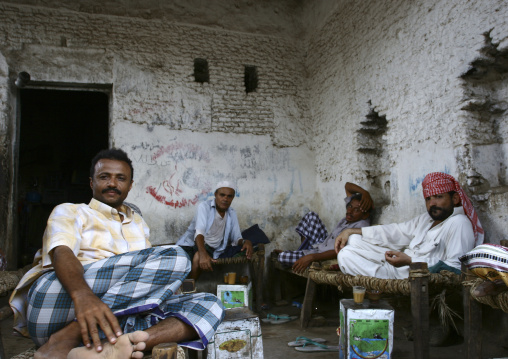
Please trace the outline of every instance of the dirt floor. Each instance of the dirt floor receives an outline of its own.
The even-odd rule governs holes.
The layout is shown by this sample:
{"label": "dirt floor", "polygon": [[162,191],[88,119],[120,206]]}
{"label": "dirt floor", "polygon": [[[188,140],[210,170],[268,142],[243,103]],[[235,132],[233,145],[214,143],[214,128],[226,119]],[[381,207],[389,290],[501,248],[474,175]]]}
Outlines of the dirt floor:
{"label": "dirt floor", "polygon": [[[341,295],[333,288],[325,286],[319,286],[314,316],[310,327],[304,330],[300,328],[299,319],[283,324],[261,324],[264,350],[264,358],[310,358],[314,359],[339,357],[337,353],[324,352],[308,353],[297,352],[294,348],[288,347],[287,343],[294,340],[299,336],[304,336],[310,338],[321,338],[326,339],[328,345],[338,345],[338,338],[336,332],[339,321],[339,302]],[[484,312],[483,358],[508,358],[508,314],[492,310],[485,307]],[[391,358],[398,359],[409,359],[414,358],[412,341],[407,340],[405,328],[411,328],[411,319],[406,298],[391,297],[385,299],[395,309],[394,338],[393,350]],[[28,339],[12,336],[12,316],[1,323],[2,338],[7,359],[33,346],[32,342]],[[461,336],[455,335],[442,347],[430,347],[430,359],[436,359],[461,358],[465,357]],[[278,314],[300,315],[300,309],[290,304],[294,301],[300,301],[304,299],[300,296],[295,296],[285,305],[277,306],[272,303],[267,303],[268,308],[260,314],[260,318],[265,318],[267,313]],[[0,298],[2,306],[6,303],[7,297]],[[346,293],[344,297],[349,298],[352,296]]]}

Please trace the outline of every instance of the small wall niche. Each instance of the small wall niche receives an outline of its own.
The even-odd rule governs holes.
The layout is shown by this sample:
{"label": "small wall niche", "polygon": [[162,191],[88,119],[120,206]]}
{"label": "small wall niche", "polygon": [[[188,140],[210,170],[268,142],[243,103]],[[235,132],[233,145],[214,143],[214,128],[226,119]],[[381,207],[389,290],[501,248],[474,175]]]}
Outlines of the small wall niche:
{"label": "small wall niche", "polygon": [[256,92],[258,85],[258,79],[257,68],[254,66],[250,66],[246,65],[244,71],[244,80],[246,93]]}
{"label": "small wall niche", "polygon": [[195,60],[194,58],[194,74],[195,82],[202,83],[208,83],[209,81],[209,72],[208,61],[205,59],[200,58],[196,58]]}
{"label": "small wall niche", "polygon": [[[371,107],[370,112],[366,116],[366,121],[360,122],[361,128],[357,130],[358,134],[358,142],[359,146],[357,150],[361,153],[370,154],[380,156],[383,150],[384,144],[382,138],[387,129],[387,123],[386,116],[381,116]],[[372,106],[370,102],[369,101],[369,106]]]}

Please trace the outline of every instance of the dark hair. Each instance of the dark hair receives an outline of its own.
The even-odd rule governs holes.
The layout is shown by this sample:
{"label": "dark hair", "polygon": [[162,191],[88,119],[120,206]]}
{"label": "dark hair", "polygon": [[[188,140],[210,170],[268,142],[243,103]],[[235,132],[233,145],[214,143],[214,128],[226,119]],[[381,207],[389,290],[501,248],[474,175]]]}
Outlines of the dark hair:
{"label": "dark hair", "polygon": [[350,203],[352,200],[356,200],[361,201],[362,197],[362,194],[360,193],[355,193],[351,196]]}
{"label": "dark hair", "polygon": [[[453,197],[455,193],[458,193],[455,191],[448,191],[450,192],[446,192],[450,195],[450,199],[453,200]],[[456,206],[457,207],[458,207],[462,206],[461,201],[460,199],[459,202]]]}
{"label": "dark hair", "polygon": [[90,177],[93,178],[95,173],[95,167],[98,161],[102,159],[106,159],[115,160],[126,162],[129,166],[131,171],[131,180],[133,180],[133,176],[134,172],[132,162],[129,158],[127,154],[121,149],[112,148],[110,149],[106,149],[102,150],[93,158],[91,162],[90,173]]}

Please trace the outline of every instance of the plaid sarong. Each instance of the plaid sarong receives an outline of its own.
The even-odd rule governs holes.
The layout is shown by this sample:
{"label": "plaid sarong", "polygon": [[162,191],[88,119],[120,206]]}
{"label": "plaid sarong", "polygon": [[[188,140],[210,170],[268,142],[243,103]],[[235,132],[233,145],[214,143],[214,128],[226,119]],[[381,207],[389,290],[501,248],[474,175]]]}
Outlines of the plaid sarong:
{"label": "plaid sarong", "polygon": [[295,229],[296,232],[306,238],[297,250],[302,250],[311,248],[315,244],[323,242],[326,238],[328,234],[327,230],[325,226],[322,222],[317,213],[311,211],[306,214],[301,220]]}
{"label": "plaid sarong", "polygon": [[294,251],[286,251],[279,253],[278,257],[278,261],[283,264],[286,265],[291,266],[299,259],[305,255],[303,251],[301,250],[298,250]]}
{"label": "plaid sarong", "polygon": [[[199,293],[180,295],[173,295],[190,271],[191,264],[183,249],[177,246],[161,246],[117,255],[84,266],[84,278],[92,290],[112,311],[118,317],[120,325],[125,333],[146,329],[169,317],[175,317],[192,326],[200,336],[201,340],[183,344],[196,349],[204,349],[212,338],[224,315],[224,307],[216,296],[206,293]],[[52,334],[66,326],[75,319],[74,306],[72,300],[57,278],[55,272],[51,271],[41,276],[32,286],[28,294],[28,308],[27,313],[29,334],[37,345],[43,345]],[[106,337],[101,331],[101,339]]]}

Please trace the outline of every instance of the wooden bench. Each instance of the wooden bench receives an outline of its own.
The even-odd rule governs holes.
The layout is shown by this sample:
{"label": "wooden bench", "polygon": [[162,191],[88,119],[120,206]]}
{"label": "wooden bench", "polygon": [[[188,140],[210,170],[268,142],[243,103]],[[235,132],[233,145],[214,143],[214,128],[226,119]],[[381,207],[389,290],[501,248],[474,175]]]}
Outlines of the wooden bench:
{"label": "wooden bench", "polygon": [[316,283],[308,278],[310,271],[308,267],[304,272],[298,273],[293,271],[291,267],[285,266],[278,261],[278,254],[273,252],[270,254],[270,262],[272,267],[272,271],[279,271],[279,275],[274,275],[274,298],[275,302],[279,302],[282,298],[282,291],[283,283],[282,279],[286,276],[294,275],[307,279],[305,292],[300,315],[300,324],[301,328],[307,328],[311,319],[312,311],[312,306],[315,295],[316,287]]}
{"label": "wooden bench", "polygon": [[251,275],[253,285],[253,289],[255,296],[256,306],[256,310],[260,312],[263,301],[263,281],[265,262],[265,245],[262,243],[257,244],[257,250],[253,254],[250,260],[244,256],[240,257],[226,258],[220,258],[215,262],[211,264],[218,267],[222,266],[226,266],[234,264],[248,264]]}
{"label": "wooden bench", "polygon": [[341,292],[345,288],[351,288],[354,286],[362,286],[369,290],[378,290],[384,293],[404,295],[411,297],[411,312],[413,320],[414,354],[416,359],[425,359],[429,358],[429,297],[430,293],[439,293],[444,289],[461,290],[461,279],[459,275],[448,271],[442,271],[439,273],[429,273],[427,263],[417,263],[411,263],[409,277],[406,279],[382,279],[364,276],[353,276],[337,271],[323,271],[318,264],[313,263],[309,272],[309,281],[313,281],[317,284],[327,284],[336,286]]}
{"label": "wooden bench", "polygon": [[413,320],[414,352],[416,359],[429,359],[429,295],[446,289],[461,291],[461,276],[445,270],[438,273],[429,273],[427,263],[411,263],[410,272],[408,279],[382,279],[364,276],[353,276],[337,271],[324,270],[320,263],[314,262],[307,271],[301,274],[295,273],[289,268],[282,266],[272,254],[272,264],[277,269],[307,278],[307,282],[303,305],[301,311],[300,323],[302,328],[306,328],[310,321],[312,310],[312,302],[314,298],[316,285],[321,284],[336,286],[339,291],[359,285],[364,287],[368,290],[378,290],[384,293],[411,296],[411,313]]}

